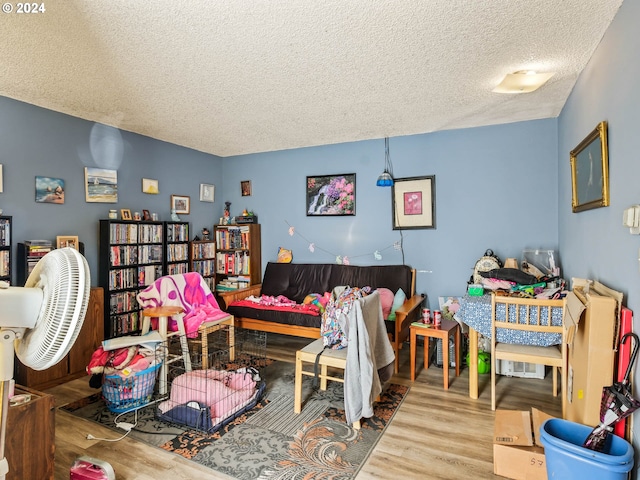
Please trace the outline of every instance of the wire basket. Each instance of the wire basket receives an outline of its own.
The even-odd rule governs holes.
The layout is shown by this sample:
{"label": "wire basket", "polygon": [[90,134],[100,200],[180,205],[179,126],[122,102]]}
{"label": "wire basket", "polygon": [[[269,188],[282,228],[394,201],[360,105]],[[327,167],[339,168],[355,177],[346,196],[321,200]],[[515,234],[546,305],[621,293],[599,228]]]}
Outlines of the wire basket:
{"label": "wire basket", "polygon": [[102,388],[102,395],[109,410],[116,413],[122,413],[148,404],[153,396],[156,380],[161,363],[158,364],[136,373],[128,377],[122,377],[118,375],[108,375],[104,377]]}

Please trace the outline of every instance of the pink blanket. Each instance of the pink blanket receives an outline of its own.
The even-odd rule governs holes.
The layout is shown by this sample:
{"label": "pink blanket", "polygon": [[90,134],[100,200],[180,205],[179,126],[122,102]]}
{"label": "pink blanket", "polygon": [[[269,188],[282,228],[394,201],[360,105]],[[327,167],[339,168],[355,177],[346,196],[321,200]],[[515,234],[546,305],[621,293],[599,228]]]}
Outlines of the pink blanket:
{"label": "pink blanket", "polygon": [[[138,302],[142,308],[146,308],[162,306],[181,306],[185,312],[183,319],[187,336],[191,338],[197,337],[197,331],[202,323],[219,320],[229,315],[220,309],[210,289],[200,274],[196,272],[190,272],[185,274],[169,275],[158,278],[155,282],[142,291],[138,293],[137,298]],[[168,328],[173,331],[177,331],[177,323],[171,318],[168,323]]]}

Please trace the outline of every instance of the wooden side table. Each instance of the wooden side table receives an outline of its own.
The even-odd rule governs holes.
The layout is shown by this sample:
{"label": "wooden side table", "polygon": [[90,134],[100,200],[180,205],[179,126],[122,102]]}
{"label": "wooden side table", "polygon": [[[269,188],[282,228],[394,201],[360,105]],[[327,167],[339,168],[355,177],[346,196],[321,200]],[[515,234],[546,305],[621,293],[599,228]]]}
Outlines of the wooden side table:
{"label": "wooden side table", "polygon": [[410,325],[410,346],[411,368],[411,381],[415,381],[416,371],[416,354],[417,336],[424,336],[424,368],[428,370],[429,362],[430,338],[440,339],[442,341],[444,389],[449,389],[449,337],[453,336],[454,340],[454,350],[456,359],[455,366],[456,377],[460,375],[460,357],[459,353],[460,339],[460,328],[458,322],[449,320],[442,319],[440,327]]}

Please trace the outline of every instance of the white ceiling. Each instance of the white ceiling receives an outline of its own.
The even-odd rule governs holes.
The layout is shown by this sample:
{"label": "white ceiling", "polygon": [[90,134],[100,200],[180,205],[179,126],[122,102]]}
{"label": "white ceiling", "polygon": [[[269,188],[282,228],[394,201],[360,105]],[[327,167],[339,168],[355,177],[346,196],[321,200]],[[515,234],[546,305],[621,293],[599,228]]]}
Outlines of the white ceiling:
{"label": "white ceiling", "polygon": [[[576,80],[620,6],[623,0],[166,0],[44,0],[45,13],[15,13],[0,13],[0,95],[223,157],[244,154],[553,117],[560,112]],[[517,95],[496,94],[491,91],[506,73],[526,69],[557,72],[545,86],[533,93]]]}

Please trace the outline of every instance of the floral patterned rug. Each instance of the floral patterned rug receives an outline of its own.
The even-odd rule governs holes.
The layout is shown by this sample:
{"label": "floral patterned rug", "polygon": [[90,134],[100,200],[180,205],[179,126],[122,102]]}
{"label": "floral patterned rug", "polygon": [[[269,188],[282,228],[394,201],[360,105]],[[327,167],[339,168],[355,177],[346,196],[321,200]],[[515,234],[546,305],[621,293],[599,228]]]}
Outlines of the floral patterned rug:
{"label": "floral patterned rug", "polygon": [[276,361],[260,371],[266,386],[264,395],[255,407],[241,415],[214,433],[209,433],[158,420],[154,406],[147,406],[135,413],[127,413],[119,417],[108,409],[99,392],[91,396],[59,408],[73,414],[102,424],[122,434],[115,426],[115,421],[136,424],[129,436],[175,453],[214,470],[238,479],[287,479],[320,478],[333,480],[354,478],[362,465],[366,460],[408,392],[409,387],[392,384],[387,386],[375,408],[374,417],[362,420],[362,427],[359,431],[346,424],[343,407],[343,391],[341,382],[330,382],[326,391],[314,390],[311,377],[304,377],[303,395],[304,403],[302,412],[297,415],[293,413],[294,364]]}

